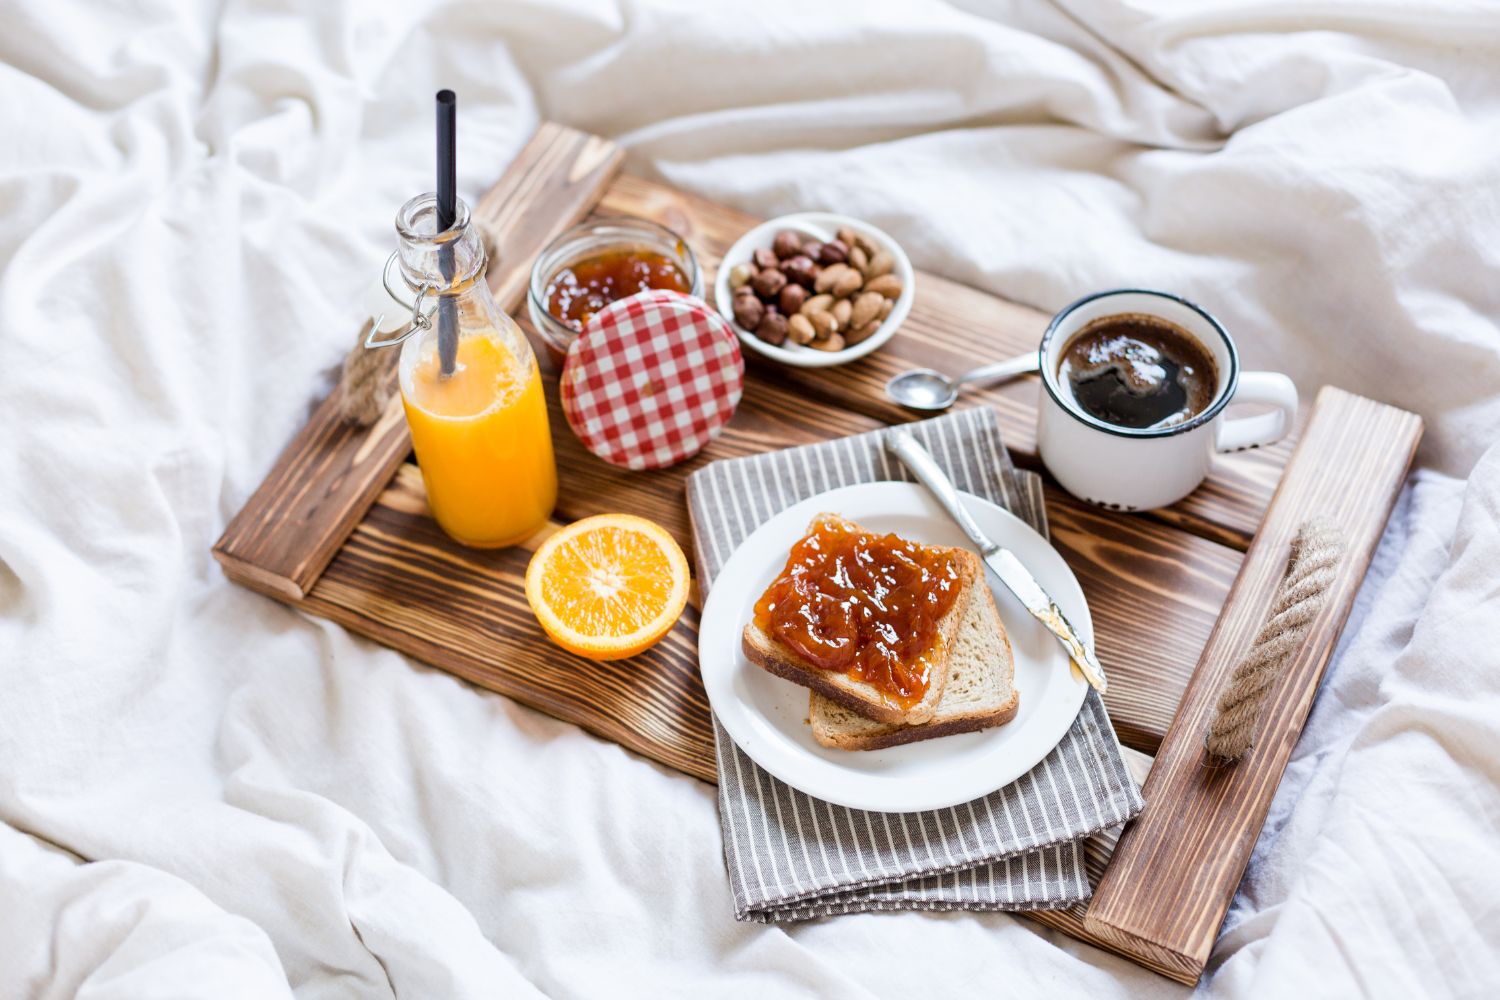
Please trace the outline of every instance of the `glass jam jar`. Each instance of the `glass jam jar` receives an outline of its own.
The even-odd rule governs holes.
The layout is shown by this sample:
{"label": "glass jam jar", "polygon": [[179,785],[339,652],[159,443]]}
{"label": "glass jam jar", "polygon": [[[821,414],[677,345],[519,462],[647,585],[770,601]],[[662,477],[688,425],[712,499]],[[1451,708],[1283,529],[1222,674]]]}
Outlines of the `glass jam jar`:
{"label": "glass jam jar", "polygon": [[540,253],[531,272],[527,307],[533,327],[539,332],[554,363],[560,365],[572,343],[592,315],[611,302],[651,288],[669,289],[699,297],[703,295],[702,275],[695,255],[684,239],[670,229],[642,219],[624,217],[583,223],[559,235]]}

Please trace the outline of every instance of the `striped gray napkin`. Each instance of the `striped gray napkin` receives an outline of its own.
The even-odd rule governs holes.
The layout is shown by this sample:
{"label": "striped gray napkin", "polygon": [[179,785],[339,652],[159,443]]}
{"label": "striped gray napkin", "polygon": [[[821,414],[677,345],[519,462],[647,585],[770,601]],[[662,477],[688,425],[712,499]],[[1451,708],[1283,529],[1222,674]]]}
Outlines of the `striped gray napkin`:
{"label": "striped gray napkin", "polygon": [[[1087,900],[1091,892],[1083,862],[1083,839],[1131,819],[1144,805],[1098,695],[1090,691],[1074,724],[1056,748],[1025,776],[986,797],[952,808],[907,814],[869,812],[833,805],[793,789],[754,764],[715,722],[720,805],[727,867],[738,919],[772,922],[876,910],[1022,910],[1064,907]],[[782,509],[827,490],[862,482],[912,478],[885,450],[878,431],[836,441],[711,463],[689,477],[688,496],[700,581],[705,597],[717,572],[743,539]],[[1040,476],[1013,468],[992,412],[981,407],[909,425],[961,489],[994,501],[1047,534]]]}

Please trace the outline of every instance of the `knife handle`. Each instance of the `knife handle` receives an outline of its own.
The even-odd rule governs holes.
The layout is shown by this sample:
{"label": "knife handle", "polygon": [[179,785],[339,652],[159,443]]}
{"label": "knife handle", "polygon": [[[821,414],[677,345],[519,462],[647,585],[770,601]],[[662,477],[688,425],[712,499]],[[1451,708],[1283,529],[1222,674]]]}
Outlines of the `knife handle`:
{"label": "knife handle", "polygon": [[885,445],[933,495],[985,557],[998,550],[998,545],[988,537],[964,505],[957,489],[941,467],[910,431],[899,428],[886,431]]}

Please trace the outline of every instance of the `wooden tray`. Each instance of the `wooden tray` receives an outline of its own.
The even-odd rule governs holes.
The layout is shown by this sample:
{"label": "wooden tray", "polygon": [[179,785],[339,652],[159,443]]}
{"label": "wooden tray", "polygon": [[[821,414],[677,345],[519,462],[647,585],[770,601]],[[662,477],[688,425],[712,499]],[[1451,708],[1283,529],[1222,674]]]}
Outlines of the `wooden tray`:
{"label": "wooden tray", "polygon": [[[1191,984],[1201,972],[1422,431],[1416,415],[1326,387],[1309,408],[1298,442],[1220,460],[1202,488],[1172,508],[1139,515],[1112,514],[1083,504],[1048,484],[1047,497],[1054,542],[1077,575],[1093,610],[1100,658],[1110,673],[1109,715],[1146,778],[1147,808],[1115,845],[1096,840],[1089,856],[1097,890],[1090,906],[1027,916]],[[521,585],[528,557],[545,532],[525,546],[497,551],[470,550],[451,542],[428,516],[420,476],[413,463],[398,399],[371,430],[345,427],[332,399],[323,402],[216,544],[214,552],[230,578],[611,740],[701,780],[715,782],[709,712],[696,665],[697,599],[671,634],[654,650],[624,663],[598,664],[574,658],[547,642],[528,610]],[[883,383],[896,371],[918,365],[959,372],[975,362],[1033,350],[1047,319],[1041,313],[923,272],[910,316],[887,347],[860,362],[834,369],[787,369],[751,361],[744,400],[730,426],[702,455],[673,469],[634,474],[607,465],[582,449],[556,409],[555,384],[547,384],[561,478],[556,523],[618,509],[654,518],[691,546],[684,487],[687,474],[710,460],[828,439],[912,418],[883,398]],[[586,216],[635,215],[657,220],[684,235],[700,256],[709,288],[721,254],[756,218],[620,171],[621,153],[607,141],[552,124],[543,126],[472,214],[491,246],[490,282],[500,305],[527,326],[522,298],[533,258],[552,236]],[[1333,515],[1348,533],[1349,550],[1311,636],[1273,694],[1254,751],[1233,768],[1209,769],[1202,764],[1202,735],[1221,682],[1262,621],[1298,524],[1313,514]],[[1016,462],[1035,468],[1035,378],[964,398],[995,409]]]}

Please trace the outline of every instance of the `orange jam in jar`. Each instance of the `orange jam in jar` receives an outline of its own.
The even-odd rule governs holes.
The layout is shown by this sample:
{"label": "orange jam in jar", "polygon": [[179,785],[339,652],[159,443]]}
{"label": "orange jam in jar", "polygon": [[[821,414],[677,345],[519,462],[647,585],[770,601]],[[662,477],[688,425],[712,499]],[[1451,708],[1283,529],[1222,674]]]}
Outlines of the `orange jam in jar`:
{"label": "orange jam in jar", "polygon": [[690,281],[673,259],[662,253],[643,247],[625,247],[606,250],[566,265],[551,277],[545,292],[547,313],[576,331],[581,331],[594,314],[612,302],[652,289],[663,289],[686,293],[691,291]]}
{"label": "orange jam in jar", "polygon": [[684,238],[672,230],[641,218],[610,217],[587,221],[557,236],[535,259],[528,284],[527,304],[530,321],[542,340],[553,363],[561,367],[572,344],[595,314],[615,301],[652,289],[664,289],[701,297],[703,276],[694,252]]}
{"label": "orange jam in jar", "polygon": [[819,669],[839,672],[876,687],[888,699],[904,709],[919,703],[927,692],[931,660],[942,652],[941,622],[953,607],[962,589],[959,562],[949,550],[922,545],[892,534],[876,535],[840,518],[823,514],[793,547],[783,571],[756,603],[753,620],[758,627]]}

